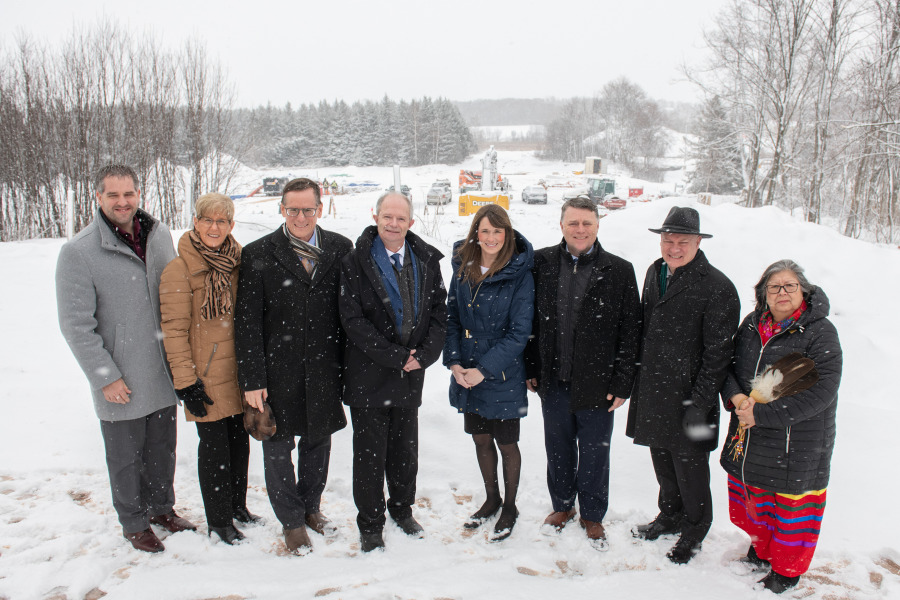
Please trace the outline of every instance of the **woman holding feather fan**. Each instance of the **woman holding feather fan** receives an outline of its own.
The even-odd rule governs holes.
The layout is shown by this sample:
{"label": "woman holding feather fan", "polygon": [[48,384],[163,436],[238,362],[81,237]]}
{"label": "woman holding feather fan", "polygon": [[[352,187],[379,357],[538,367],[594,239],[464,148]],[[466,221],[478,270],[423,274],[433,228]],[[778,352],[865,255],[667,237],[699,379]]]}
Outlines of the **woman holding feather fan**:
{"label": "woman holding feather fan", "polygon": [[732,415],[720,462],[728,474],[730,520],[750,535],[752,545],[743,561],[755,570],[772,569],[759,583],[776,594],[794,587],[810,564],[816,545],[825,504],[835,433],[835,419],[843,356],[836,330],[828,319],[829,301],[822,290],[810,284],[799,265],[789,259],[770,264],[755,287],[756,309],[744,319],[735,336],[735,356],[721,393],[725,407]]}

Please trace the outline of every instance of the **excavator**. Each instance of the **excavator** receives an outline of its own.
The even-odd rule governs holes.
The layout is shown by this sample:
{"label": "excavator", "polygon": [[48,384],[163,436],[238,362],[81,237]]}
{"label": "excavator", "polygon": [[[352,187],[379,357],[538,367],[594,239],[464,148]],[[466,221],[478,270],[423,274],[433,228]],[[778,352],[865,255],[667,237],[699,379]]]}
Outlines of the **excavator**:
{"label": "excavator", "polygon": [[[474,214],[483,206],[489,204],[497,204],[509,211],[510,196],[507,190],[508,186],[497,170],[497,153],[492,145],[481,159],[482,165],[482,172],[472,171],[460,171],[459,216],[466,216]],[[466,178],[466,185],[464,186],[464,174]]]}

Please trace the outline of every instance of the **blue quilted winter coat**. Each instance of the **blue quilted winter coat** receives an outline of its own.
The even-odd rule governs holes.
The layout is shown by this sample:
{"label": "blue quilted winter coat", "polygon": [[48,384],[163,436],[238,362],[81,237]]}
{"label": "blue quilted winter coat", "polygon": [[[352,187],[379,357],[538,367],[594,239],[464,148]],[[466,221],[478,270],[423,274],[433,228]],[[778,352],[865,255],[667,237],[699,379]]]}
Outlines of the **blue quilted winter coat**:
{"label": "blue quilted winter coat", "polygon": [[531,333],[534,305],[534,284],[531,272],[534,254],[532,246],[521,234],[515,232],[517,252],[506,266],[492,276],[473,286],[461,280],[458,274],[460,265],[456,252],[462,241],[455,243],[452,262],[454,275],[451,281],[448,299],[448,325],[443,357],[444,366],[459,364],[466,368],[478,367],[485,377],[484,381],[470,390],[458,385],[451,374],[450,404],[461,412],[476,413],[487,419],[512,419],[527,415],[527,393],[523,352]]}

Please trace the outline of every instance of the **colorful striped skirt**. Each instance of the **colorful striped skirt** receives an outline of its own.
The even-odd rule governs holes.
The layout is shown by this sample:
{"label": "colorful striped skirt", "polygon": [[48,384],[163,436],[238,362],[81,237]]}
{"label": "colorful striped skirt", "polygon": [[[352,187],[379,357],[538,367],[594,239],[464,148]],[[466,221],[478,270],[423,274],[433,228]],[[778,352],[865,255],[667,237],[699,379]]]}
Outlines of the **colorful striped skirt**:
{"label": "colorful striped skirt", "polygon": [[801,575],[808,570],[818,540],[822,518],[826,502],[826,489],[798,494],[782,494],[743,484],[739,479],[728,475],[729,511],[731,522],[748,533],[759,557],[770,562],[774,571],[782,575],[792,577]]}

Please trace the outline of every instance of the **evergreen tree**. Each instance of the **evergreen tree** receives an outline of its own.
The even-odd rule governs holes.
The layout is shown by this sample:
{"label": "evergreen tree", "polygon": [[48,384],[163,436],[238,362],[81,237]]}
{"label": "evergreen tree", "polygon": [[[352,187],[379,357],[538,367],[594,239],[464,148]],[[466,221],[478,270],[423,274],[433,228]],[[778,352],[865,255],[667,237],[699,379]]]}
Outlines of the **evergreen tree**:
{"label": "evergreen tree", "polygon": [[742,182],[739,141],[736,133],[728,119],[728,116],[719,96],[713,96],[706,101],[696,124],[697,139],[689,144],[689,157],[694,163],[693,168],[688,172],[689,189],[694,192],[706,192],[720,194],[734,193],[741,189]]}

